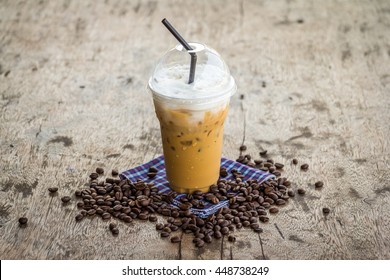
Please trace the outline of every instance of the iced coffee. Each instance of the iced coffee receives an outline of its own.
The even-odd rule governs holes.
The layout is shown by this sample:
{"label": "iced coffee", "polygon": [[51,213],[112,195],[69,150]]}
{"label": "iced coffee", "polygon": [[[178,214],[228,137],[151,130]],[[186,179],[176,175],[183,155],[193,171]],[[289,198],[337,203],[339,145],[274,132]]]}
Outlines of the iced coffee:
{"label": "iced coffee", "polygon": [[156,113],[160,123],[161,133],[167,178],[172,189],[182,193],[190,193],[196,190],[207,191],[211,185],[217,182],[219,175],[223,138],[224,121],[227,115],[230,98],[237,88],[226,65],[215,50],[208,48],[201,44],[190,43],[197,55],[198,59],[195,80],[191,85],[187,83],[189,69],[187,52],[179,45],[172,49],[159,61],[149,82],[149,88],[152,92]]}

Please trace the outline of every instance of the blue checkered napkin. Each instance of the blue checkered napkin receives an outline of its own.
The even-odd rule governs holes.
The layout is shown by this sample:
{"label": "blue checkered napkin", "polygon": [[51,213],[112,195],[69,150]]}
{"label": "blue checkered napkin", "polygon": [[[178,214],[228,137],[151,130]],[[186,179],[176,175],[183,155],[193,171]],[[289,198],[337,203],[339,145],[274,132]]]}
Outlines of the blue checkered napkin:
{"label": "blue checkered napkin", "polygon": [[[164,159],[163,155],[156,158],[148,162],[134,168],[128,170],[121,173],[121,177],[128,179],[133,182],[140,179],[146,182],[152,182],[159,188],[159,192],[167,194],[171,191],[169,184],[166,178],[166,173]],[[228,159],[222,158],[221,163],[221,167],[227,168],[228,174],[224,179],[229,180],[234,178],[230,171],[234,168],[243,175],[243,180],[255,179],[260,183],[275,177],[273,174],[249,167],[240,163]],[[229,201],[227,200],[221,201],[217,204],[213,204],[205,200],[203,200],[205,207],[202,209],[191,208],[191,212],[202,218],[205,218],[214,213],[219,209],[228,205]],[[148,171],[151,166],[157,167],[158,171],[157,175],[151,180],[147,175]],[[172,205],[178,207],[181,203],[179,199],[187,194],[179,194],[173,199]]]}

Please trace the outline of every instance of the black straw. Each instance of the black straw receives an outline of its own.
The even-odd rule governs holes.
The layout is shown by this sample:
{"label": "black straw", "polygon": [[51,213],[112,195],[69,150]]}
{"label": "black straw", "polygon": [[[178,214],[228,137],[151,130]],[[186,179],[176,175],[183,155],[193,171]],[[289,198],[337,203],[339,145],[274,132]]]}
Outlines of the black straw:
{"label": "black straw", "polygon": [[[162,21],[162,22],[165,26],[180,43],[187,51],[193,50],[191,47],[177,31],[168,21],[165,17]],[[191,58],[190,67],[189,82],[187,83],[191,84],[194,80],[195,76],[196,65],[197,57],[196,53],[190,52]]]}

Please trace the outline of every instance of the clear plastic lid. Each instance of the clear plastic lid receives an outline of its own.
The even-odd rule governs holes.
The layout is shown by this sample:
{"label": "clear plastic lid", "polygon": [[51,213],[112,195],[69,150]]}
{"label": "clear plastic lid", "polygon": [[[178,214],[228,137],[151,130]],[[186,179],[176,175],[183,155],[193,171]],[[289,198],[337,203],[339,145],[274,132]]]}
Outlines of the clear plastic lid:
{"label": "clear plastic lid", "polygon": [[[149,81],[149,87],[152,91],[154,98],[167,99],[173,102],[176,101],[182,104],[201,104],[208,103],[230,98],[236,91],[236,84],[226,64],[218,53],[213,49],[198,43],[188,43],[194,49],[190,51],[185,50],[180,43],[174,48],[167,52],[158,62]],[[194,83],[188,84],[189,77],[191,57],[189,52],[195,52],[197,55],[196,69]]]}

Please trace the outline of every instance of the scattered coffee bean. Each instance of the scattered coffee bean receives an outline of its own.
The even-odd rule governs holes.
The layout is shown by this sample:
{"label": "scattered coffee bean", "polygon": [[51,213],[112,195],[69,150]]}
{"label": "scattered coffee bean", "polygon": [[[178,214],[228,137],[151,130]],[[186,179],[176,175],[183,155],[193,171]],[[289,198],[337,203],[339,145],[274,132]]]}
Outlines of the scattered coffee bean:
{"label": "scattered coffee bean", "polygon": [[306,170],[304,171],[308,170],[309,166],[308,164],[302,164],[301,166],[301,170]]}
{"label": "scattered coffee bean", "polygon": [[67,203],[70,202],[71,198],[69,196],[65,196],[61,198],[61,199],[63,203]]}
{"label": "scattered coffee bean", "polygon": [[179,236],[175,236],[173,237],[169,240],[173,243],[179,243],[181,240]]}
{"label": "scattered coffee bean", "polygon": [[276,168],[277,169],[283,169],[284,165],[284,164],[279,163],[275,163],[274,165]]}
{"label": "scattered coffee bean", "polygon": [[227,169],[222,167],[220,169],[220,176],[222,177],[226,177],[228,174]]}
{"label": "scattered coffee bean", "polygon": [[298,164],[298,160],[294,158],[292,161],[292,162],[294,165]]}
{"label": "scattered coffee bean", "polygon": [[113,235],[118,235],[119,233],[119,229],[116,227],[111,230],[111,231]]}
{"label": "scattered coffee bean", "polygon": [[164,231],[160,233],[160,236],[163,238],[169,237],[171,235],[169,234],[171,233],[167,232]]}
{"label": "scattered coffee bean", "polygon": [[157,216],[153,215],[150,215],[149,217],[149,221],[154,222],[158,221],[157,220]]}
{"label": "scattered coffee bean", "polygon": [[117,169],[112,169],[112,173],[111,171],[112,176],[115,176],[113,177],[118,176],[119,173]]}
{"label": "scattered coffee bean", "polygon": [[148,177],[152,179],[152,178],[156,177],[157,173],[149,172],[147,174]]}
{"label": "scattered coffee bean", "polygon": [[231,242],[235,242],[236,241],[236,237],[231,235],[228,236],[228,241]]}
{"label": "scattered coffee bean", "polygon": [[265,156],[267,154],[267,150],[265,150],[259,153],[261,157],[262,156]]}
{"label": "scattered coffee bean", "polygon": [[99,176],[99,174],[97,173],[91,173],[89,177],[93,180],[98,178]]}
{"label": "scattered coffee bean", "polygon": [[247,150],[247,146],[245,145],[241,145],[240,147],[240,151],[246,151]]}
{"label": "scattered coffee bean", "polygon": [[288,196],[293,197],[295,197],[295,192],[293,190],[289,190],[288,192]]}
{"label": "scattered coffee bean", "polygon": [[81,221],[84,217],[84,215],[80,213],[81,214],[76,215],[75,219],[77,220],[75,221]]}
{"label": "scattered coffee bean", "polygon": [[325,206],[322,210],[322,212],[326,215],[330,213],[330,209],[326,207]]}
{"label": "scattered coffee bean", "polygon": [[300,188],[297,190],[298,194],[303,195],[307,192],[303,189],[301,188]]}
{"label": "scattered coffee bean", "polygon": [[315,183],[315,187],[318,188],[322,188],[323,186],[323,182],[322,181],[318,181]]}
{"label": "scattered coffee bean", "polygon": [[23,225],[27,224],[28,220],[28,218],[24,217],[22,217],[18,219],[19,224]]}
{"label": "scattered coffee bean", "polygon": [[59,190],[58,189],[57,187],[52,187],[48,188],[48,191],[51,193],[55,193]]}
{"label": "scattered coffee bean", "polygon": [[104,169],[100,167],[97,167],[96,169],[96,173],[102,175],[100,174],[104,174]]}
{"label": "scattered coffee bean", "polygon": [[278,211],[280,210],[276,207],[271,207],[270,209],[269,207],[269,212],[273,214],[280,212]]}
{"label": "scattered coffee bean", "polygon": [[164,228],[164,224],[160,223],[156,224],[156,229],[158,230],[162,230]]}

